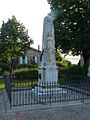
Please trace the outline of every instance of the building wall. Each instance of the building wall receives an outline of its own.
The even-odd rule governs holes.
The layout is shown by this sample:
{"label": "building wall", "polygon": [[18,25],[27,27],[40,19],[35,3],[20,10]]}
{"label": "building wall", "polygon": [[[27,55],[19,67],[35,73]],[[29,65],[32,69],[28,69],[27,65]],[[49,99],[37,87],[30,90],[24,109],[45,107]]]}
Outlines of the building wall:
{"label": "building wall", "polygon": [[41,51],[37,50],[33,48],[30,48],[30,50],[28,50],[25,56],[26,57],[20,57],[19,62],[21,64],[29,64],[30,63],[35,64],[39,64],[40,59]]}

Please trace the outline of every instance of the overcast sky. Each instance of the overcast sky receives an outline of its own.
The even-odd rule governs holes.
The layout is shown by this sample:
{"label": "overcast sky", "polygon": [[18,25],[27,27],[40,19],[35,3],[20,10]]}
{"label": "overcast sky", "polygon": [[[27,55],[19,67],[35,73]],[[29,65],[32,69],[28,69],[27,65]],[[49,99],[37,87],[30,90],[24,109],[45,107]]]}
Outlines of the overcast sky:
{"label": "overcast sky", "polygon": [[29,32],[29,36],[34,40],[34,44],[33,47],[35,48],[39,48],[37,47],[39,44],[41,49],[42,40],[42,36],[43,24],[43,19],[50,11],[50,7],[47,2],[47,0],[0,0],[0,26],[1,26],[3,19],[5,22],[9,19],[7,18],[11,18],[13,14],[14,15],[15,15],[18,21],[19,21],[24,24],[26,28],[27,28]]}

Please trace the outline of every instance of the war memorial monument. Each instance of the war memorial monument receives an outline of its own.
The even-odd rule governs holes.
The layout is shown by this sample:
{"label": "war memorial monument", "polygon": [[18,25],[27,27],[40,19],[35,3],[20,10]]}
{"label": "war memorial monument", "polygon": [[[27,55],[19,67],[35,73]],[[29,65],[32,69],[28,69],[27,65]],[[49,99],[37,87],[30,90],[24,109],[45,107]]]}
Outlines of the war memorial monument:
{"label": "war memorial monument", "polygon": [[44,19],[43,29],[43,33],[42,46],[42,52],[40,61],[39,72],[39,84],[42,82],[49,82],[47,83],[52,82],[57,82],[58,80],[58,67],[56,66],[55,51],[55,46],[54,31],[53,18],[49,13]]}
{"label": "war memorial monument", "polygon": [[39,69],[38,74],[39,72],[38,77],[38,87],[34,87],[36,88],[33,90],[37,91],[35,92],[38,98],[38,94],[40,96],[41,94],[41,96],[45,94],[45,95],[50,94],[51,94],[51,93],[55,95],[56,94],[66,93],[66,91],[65,91],[61,88],[59,87],[58,80],[58,66],[56,65],[55,50],[55,44],[54,29],[54,24],[53,22],[55,18],[56,17],[52,15],[52,12],[50,13],[44,18],[43,29],[42,44],[42,51],[40,59],[40,63],[38,67]]}

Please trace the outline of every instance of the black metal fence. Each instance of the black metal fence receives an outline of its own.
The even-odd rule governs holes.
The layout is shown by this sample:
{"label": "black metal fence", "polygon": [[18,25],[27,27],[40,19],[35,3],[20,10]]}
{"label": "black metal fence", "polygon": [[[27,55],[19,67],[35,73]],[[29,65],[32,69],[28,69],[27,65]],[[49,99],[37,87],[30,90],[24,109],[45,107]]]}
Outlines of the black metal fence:
{"label": "black metal fence", "polygon": [[21,81],[22,82],[17,81],[13,81],[11,82],[8,76],[5,80],[5,86],[10,103],[10,105],[14,107],[15,106],[32,105],[30,106],[37,104],[45,104],[49,103],[51,104],[57,102],[61,102],[59,103],[63,102],[76,101],[84,102],[86,100],[90,99],[90,81],[88,80],[89,81],[83,80],[81,83],[81,80],[76,80],[78,81],[69,80],[66,84],[66,82],[62,85],[58,84],[54,82],[48,83],[49,82],[45,83],[43,82],[42,84],[38,85],[37,83],[29,81],[25,82]]}
{"label": "black metal fence", "polygon": [[54,82],[50,83],[50,82],[45,83],[43,82],[42,84],[38,85],[37,83],[29,81],[13,81],[12,84],[9,78],[7,78],[6,80],[5,78],[5,83],[6,89],[10,103],[10,105],[14,107],[15,106],[32,105],[30,106],[37,104],[45,104],[50,103],[50,104],[58,102],[64,102],[75,101],[79,101],[84,102],[84,100],[90,99],[90,82],[81,82],[78,80],[77,80],[78,82],[71,82],[74,80],[72,80],[65,84],[61,85]]}

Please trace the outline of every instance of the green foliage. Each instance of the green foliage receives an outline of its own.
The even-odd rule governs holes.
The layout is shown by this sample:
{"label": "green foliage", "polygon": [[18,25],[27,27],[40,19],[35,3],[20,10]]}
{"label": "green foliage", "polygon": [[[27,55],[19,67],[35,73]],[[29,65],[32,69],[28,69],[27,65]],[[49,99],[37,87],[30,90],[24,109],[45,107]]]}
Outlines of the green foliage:
{"label": "green foliage", "polygon": [[71,66],[71,62],[70,62],[67,60],[63,60],[61,61],[56,61],[57,66],[60,68],[61,67],[65,67],[66,68]]}
{"label": "green foliage", "polygon": [[20,68],[22,69],[18,69],[14,71],[15,78],[18,79],[38,79],[38,68],[30,68],[32,69],[26,68]]}
{"label": "green foliage", "polygon": [[4,80],[2,79],[0,79],[0,91],[4,89],[5,89],[5,87]]}
{"label": "green foliage", "polygon": [[61,15],[60,11],[54,22],[55,26],[55,33],[56,47],[58,47],[59,46],[62,50],[62,52],[67,53],[70,51],[72,51],[72,54],[82,54],[84,58],[85,62],[86,63],[90,56],[90,1],[88,0],[51,0],[50,5],[51,5],[51,9],[54,10],[58,9],[59,10],[61,8],[63,12],[62,13]]}
{"label": "green foliage", "polygon": [[38,81],[36,80],[38,79],[14,79],[12,83],[14,87],[17,87],[18,84],[18,87],[23,87],[21,88],[25,87],[24,88],[26,87],[30,87],[34,88],[36,86]]}
{"label": "green foliage", "polygon": [[3,70],[1,72],[3,73],[5,71],[9,71],[9,64],[4,63],[0,63],[0,68]]}
{"label": "green foliage", "polygon": [[87,78],[87,71],[86,67],[82,66],[84,67],[82,67],[78,65],[71,65],[71,66],[67,68],[63,67],[59,68],[58,73],[59,78],[58,82],[61,84],[69,84],[81,82],[82,83],[86,81],[84,80],[90,80],[90,78]]}
{"label": "green foliage", "polygon": [[57,49],[56,52],[56,61],[61,61],[62,59],[61,53],[59,49]]}
{"label": "green foliage", "polygon": [[0,75],[2,72],[2,68],[0,68]]}
{"label": "green foliage", "polygon": [[18,64],[18,69],[23,68],[37,68],[38,66],[37,65],[29,64],[20,64],[19,66]]}
{"label": "green foliage", "polygon": [[8,76],[9,77],[10,76],[10,72],[8,71],[4,71],[3,75],[7,77]]}
{"label": "green foliage", "polygon": [[63,60],[61,61],[56,61],[57,66],[59,67],[58,70],[58,77],[61,78],[61,77],[66,75],[67,71],[67,69],[71,66],[71,62],[70,62],[67,60]]}
{"label": "green foliage", "polygon": [[66,75],[69,76],[86,76],[87,72],[87,69],[83,66],[75,65],[73,65],[67,69]]}
{"label": "green foliage", "polygon": [[7,19],[9,20],[5,23],[4,21],[3,23],[0,30],[0,59],[7,60],[5,61],[10,61],[10,62],[14,59],[21,54],[22,54],[29,48],[31,43],[33,42],[28,35],[28,33],[24,25],[21,23],[17,21],[15,16],[11,16],[13,17],[11,19]]}
{"label": "green foliage", "polygon": [[11,74],[10,79],[12,79],[13,68],[15,59],[18,59],[18,55],[19,56],[26,53],[26,51],[30,48],[30,44],[33,42],[28,35],[28,32],[23,24],[18,21],[17,20],[15,16],[11,16],[13,17],[10,19],[8,19],[8,21],[6,23],[3,21],[0,31],[0,60],[3,60],[10,64],[10,70]]}

